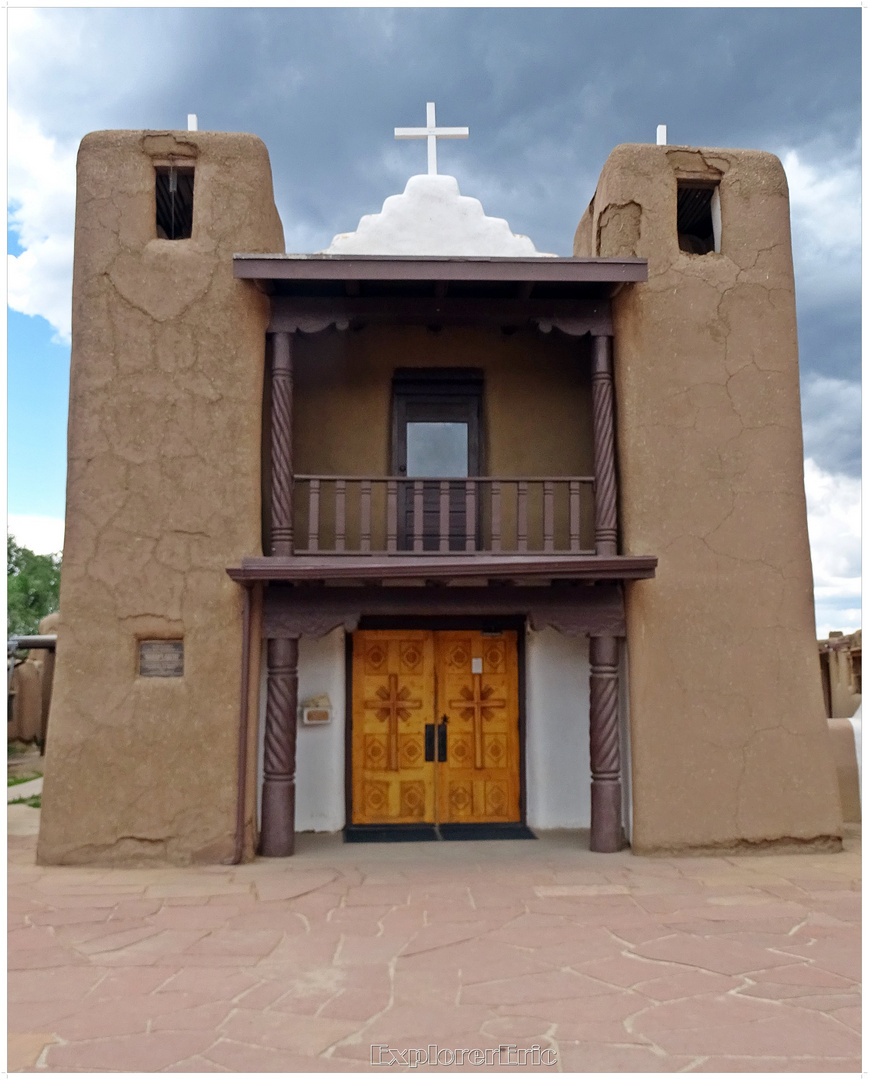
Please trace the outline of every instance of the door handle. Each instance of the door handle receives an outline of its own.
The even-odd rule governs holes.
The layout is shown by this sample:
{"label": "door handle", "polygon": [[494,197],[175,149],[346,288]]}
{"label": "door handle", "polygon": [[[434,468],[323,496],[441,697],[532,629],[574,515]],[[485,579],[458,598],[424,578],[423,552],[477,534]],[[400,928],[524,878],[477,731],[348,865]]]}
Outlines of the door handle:
{"label": "door handle", "polygon": [[447,762],[447,736],[446,717],[444,721],[438,725],[438,762]]}
{"label": "door handle", "polygon": [[424,758],[426,762],[433,762],[435,759],[435,724],[425,724],[424,747],[425,753]]}

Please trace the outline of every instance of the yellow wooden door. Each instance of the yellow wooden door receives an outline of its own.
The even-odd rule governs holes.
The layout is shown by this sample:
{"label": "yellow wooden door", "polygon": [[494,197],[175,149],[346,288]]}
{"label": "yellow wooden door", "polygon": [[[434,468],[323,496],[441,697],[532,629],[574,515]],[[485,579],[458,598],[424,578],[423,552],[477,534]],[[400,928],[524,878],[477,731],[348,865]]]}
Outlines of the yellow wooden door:
{"label": "yellow wooden door", "polygon": [[433,763],[425,762],[425,725],[434,723],[435,686],[434,642],[430,631],[361,631],[354,635],[352,675],[352,800],[354,824],[387,824],[433,822],[435,818]]}
{"label": "yellow wooden door", "polygon": [[436,659],[438,700],[437,719],[446,726],[447,761],[440,764],[437,780],[439,821],[445,823],[476,822],[515,822],[520,820],[520,795],[517,632],[513,631],[485,635],[478,631],[446,631],[437,633]]}
{"label": "yellow wooden door", "polygon": [[[381,824],[503,822],[519,821],[520,765],[519,758],[517,633],[513,631],[484,635],[478,631],[358,631],[354,636],[352,675],[352,820],[354,824]],[[429,730],[430,761],[426,761],[426,726]]]}

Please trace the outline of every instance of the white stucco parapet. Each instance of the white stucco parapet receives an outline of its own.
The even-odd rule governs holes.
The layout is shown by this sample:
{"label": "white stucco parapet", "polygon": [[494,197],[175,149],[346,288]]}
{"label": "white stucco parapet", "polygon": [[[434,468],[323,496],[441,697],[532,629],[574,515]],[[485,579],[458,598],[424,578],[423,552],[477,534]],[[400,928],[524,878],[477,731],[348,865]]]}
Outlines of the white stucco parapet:
{"label": "white stucco parapet", "polygon": [[487,216],[479,200],[461,195],[456,178],[445,175],[415,175],[408,180],[404,193],[387,198],[380,213],[362,216],[356,232],[337,234],[323,254],[470,256],[513,257],[557,257],[548,253],[538,252],[528,237],[512,233],[506,220]]}

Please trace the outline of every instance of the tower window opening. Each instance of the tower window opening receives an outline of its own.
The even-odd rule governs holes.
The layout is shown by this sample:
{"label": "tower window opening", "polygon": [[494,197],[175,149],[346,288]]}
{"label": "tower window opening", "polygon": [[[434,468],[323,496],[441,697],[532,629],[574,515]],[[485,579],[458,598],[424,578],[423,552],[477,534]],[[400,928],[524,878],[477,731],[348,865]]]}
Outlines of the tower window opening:
{"label": "tower window opening", "polygon": [[173,240],[190,238],[192,234],[194,181],[194,167],[161,166],[156,168],[155,186],[156,204],[156,229],[158,238]]}
{"label": "tower window opening", "polygon": [[721,234],[719,193],[717,184],[682,181],[677,181],[677,229],[679,246],[682,251],[699,255],[720,251],[720,238]]}

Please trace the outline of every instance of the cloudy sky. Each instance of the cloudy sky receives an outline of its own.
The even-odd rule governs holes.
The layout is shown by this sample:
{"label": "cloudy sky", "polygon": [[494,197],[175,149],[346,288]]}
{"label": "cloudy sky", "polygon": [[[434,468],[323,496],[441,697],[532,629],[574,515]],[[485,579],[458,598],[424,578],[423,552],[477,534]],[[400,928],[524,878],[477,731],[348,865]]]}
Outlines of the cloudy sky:
{"label": "cloudy sky", "polygon": [[439,144],[439,171],[456,175],[461,189],[544,251],[570,255],[574,231],[610,149],[621,142],[654,142],[657,124],[667,123],[670,143],[764,149],[782,157],[790,185],[801,355],[807,486],[820,633],[859,626],[860,308],[860,8],[729,9],[509,8],[114,8],[17,8],[8,10],[9,298],[9,527],[24,543],[54,551],[62,542],[76,148],[84,134],[95,129],[185,128],[187,113],[198,113],[200,129],[256,132],[271,154],[276,196],[289,251],[318,251],[426,169],[423,143],[394,141],[393,127],[422,125],[426,101],[435,100],[439,124],[470,127],[470,140]]}

